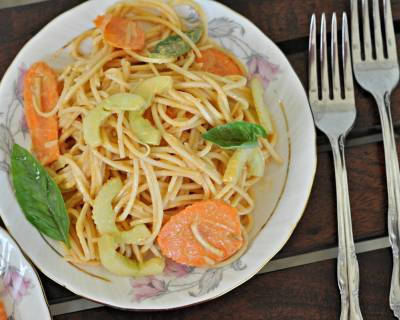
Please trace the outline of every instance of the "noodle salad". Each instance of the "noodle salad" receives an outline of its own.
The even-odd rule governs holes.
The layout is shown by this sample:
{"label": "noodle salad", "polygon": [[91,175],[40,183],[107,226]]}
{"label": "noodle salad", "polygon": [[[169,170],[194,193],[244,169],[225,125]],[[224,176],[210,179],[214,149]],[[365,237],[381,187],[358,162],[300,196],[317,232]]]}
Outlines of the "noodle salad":
{"label": "noodle salad", "polygon": [[[24,78],[24,110],[32,141],[32,154],[15,143],[11,157],[11,174],[17,200],[27,219],[42,233],[63,243],[66,260],[76,264],[100,265],[116,275],[137,277],[162,273],[167,258],[188,266],[216,268],[240,258],[248,246],[248,232],[252,227],[254,202],[253,187],[264,175],[265,167],[270,161],[283,162],[274,149],[278,136],[265,102],[262,80],[257,77],[249,78],[246,69],[238,59],[207,37],[207,19],[201,8],[192,0],[133,0],[115,4],[93,22],[94,26],[71,41],[68,48],[74,61],[61,70],[55,70],[41,60],[30,67]],[[199,20],[196,25],[189,24],[178,16],[177,7],[189,4],[197,13]],[[91,48],[83,49],[88,42]]]}

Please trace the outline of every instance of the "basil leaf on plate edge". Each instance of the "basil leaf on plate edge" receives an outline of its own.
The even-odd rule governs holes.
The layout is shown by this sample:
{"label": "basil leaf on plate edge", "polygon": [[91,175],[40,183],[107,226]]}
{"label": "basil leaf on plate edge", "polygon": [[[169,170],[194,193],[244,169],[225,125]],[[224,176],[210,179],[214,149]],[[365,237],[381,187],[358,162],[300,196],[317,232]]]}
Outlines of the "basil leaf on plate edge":
{"label": "basil leaf on plate edge", "polygon": [[57,185],[45,169],[28,151],[17,144],[13,144],[11,159],[11,174],[17,200],[26,218],[37,230],[53,239],[64,242],[69,249],[70,246],[68,234],[70,223],[69,218],[61,192]]}

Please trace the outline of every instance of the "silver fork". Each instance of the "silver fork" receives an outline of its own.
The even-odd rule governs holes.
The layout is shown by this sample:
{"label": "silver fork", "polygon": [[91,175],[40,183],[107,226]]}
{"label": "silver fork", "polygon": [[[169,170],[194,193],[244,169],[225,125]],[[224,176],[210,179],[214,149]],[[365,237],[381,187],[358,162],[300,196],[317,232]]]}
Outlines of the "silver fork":
{"label": "silver fork", "polygon": [[342,93],[340,81],[340,68],[338,55],[337,22],[336,13],[332,18],[331,40],[332,90],[329,89],[326,18],[322,14],[321,27],[320,60],[321,84],[321,94],[318,93],[316,34],[316,19],[314,14],[311,19],[309,53],[309,99],[316,126],[325,133],[331,143],[334,160],[336,187],[338,231],[338,253],[337,270],[338,284],[341,296],[341,312],[340,319],[361,320],[362,316],[359,305],[359,272],[353,237],[349,196],[344,151],[345,137],[352,127],[356,117],[349,37],[347,17],[344,12],[342,22],[342,44],[343,78],[344,89]]}
{"label": "silver fork", "polygon": [[[383,0],[384,24],[385,28],[384,32],[386,37],[387,57],[384,56],[384,44],[382,34],[379,7],[379,0],[373,0],[373,20],[376,57],[373,57],[369,15],[368,1],[362,0],[363,44],[360,40],[358,9],[358,0],[352,0],[351,4],[352,18],[352,45],[354,69],[354,74],[360,86],[373,95],[377,103],[379,111],[383,134],[388,194],[388,230],[393,256],[393,267],[389,300],[390,306],[396,317],[400,319],[400,296],[399,235],[400,195],[400,181],[399,166],[390,110],[390,94],[399,81],[399,68],[396,45],[396,39],[393,24],[390,0]],[[361,52],[363,47],[365,55],[363,59]]]}

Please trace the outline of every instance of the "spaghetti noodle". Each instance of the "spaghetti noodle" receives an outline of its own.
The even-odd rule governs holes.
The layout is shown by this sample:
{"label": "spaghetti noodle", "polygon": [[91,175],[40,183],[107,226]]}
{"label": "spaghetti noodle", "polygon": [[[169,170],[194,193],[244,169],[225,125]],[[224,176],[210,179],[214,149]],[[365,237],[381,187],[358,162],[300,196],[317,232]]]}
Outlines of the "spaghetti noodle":
{"label": "spaghetti noodle", "polygon": [[[115,4],[107,10],[107,16],[123,18],[138,24],[145,32],[145,43],[141,50],[114,47],[104,39],[104,28],[98,26],[83,33],[71,42],[70,49],[74,62],[59,72],[58,80],[64,84],[58,102],[52,110],[45,112],[41,110],[40,102],[34,102],[35,109],[43,118],[58,114],[60,158],[46,167],[62,191],[70,219],[70,235],[71,249],[66,249],[66,259],[72,262],[91,265],[100,263],[99,240],[101,234],[94,218],[94,208],[99,191],[112,179],[118,179],[123,185],[112,200],[112,209],[115,215],[114,223],[119,231],[130,231],[134,226],[145,225],[151,234],[135,243],[119,241],[117,252],[127,258],[142,264],[154,257],[163,257],[156,240],[163,225],[187,206],[203,200],[218,199],[235,208],[240,216],[242,246],[226,260],[218,261],[208,256],[204,258],[207,266],[214,267],[234,261],[245,251],[248,243],[247,234],[252,225],[254,202],[251,190],[260,178],[249,173],[249,168],[245,165],[236,181],[226,183],[224,176],[227,166],[235,151],[222,148],[202,138],[203,134],[213,127],[239,121],[258,123],[251,90],[248,86],[246,69],[234,56],[218,47],[207,35],[207,21],[204,13],[198,5],[188,0],[178,0],[167,2],[152,0],[138,0]],[[155,95],[143,115],[160,134],[159,144],[145,143],[131,130],[128,110],[110,111],[100,128],[101,145],[93,147],[85,141],[83,130],[84,120],[90,111],[114,94],[133,93],[144,80],[165,75],[173,80],[173,86],[166,91]],[[204,70],[201,58],[206,50],[220,50],[238,66],[238,75],[220,75]],[[187,33],[188,27],[175,10],[177,5],[189,5],[197,11],[202,32],[200,39],[196,43]],[[152,54],[159,43],[170,36],[178,36],[189,47],[189,51],[177,57],[168,57]],[[278,137],[275,131],[266,138],[260,138],[259,146],[263,162],[280,159],[274,147]],[[195,240],[216,256],[223,256],[222,252],[204,238],[196,222],[190,225]],[[136,31],[132,29],[127,37],[130,42]],[[84,50],[85,42],[91,42],[90,50]]]}

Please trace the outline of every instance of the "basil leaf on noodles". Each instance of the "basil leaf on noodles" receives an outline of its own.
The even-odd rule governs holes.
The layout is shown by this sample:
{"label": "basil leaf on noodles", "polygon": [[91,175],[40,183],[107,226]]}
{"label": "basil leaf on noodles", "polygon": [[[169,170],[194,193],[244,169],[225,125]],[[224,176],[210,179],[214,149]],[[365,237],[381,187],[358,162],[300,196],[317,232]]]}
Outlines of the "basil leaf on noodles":
{"label": "basil leaf on noodles", "polygon": [[17,144],[13,144],[11,159],[11,174],[17,200],[26,218],[37,230],[53,239],[64,242],[69,249],[70,246],[68,234],[70,222],[62,195],[57,185],[44,168],[28,151]]}
{"label": "basil leaf on noodles", "polygon": [[267,134],[263,127],[257,124],[247,122],[243,121],[237,121],[225,125],[221,125],[211,129],[202,135],[203,138],[223,148],[228,149],[247,148],[258,147],[258,137],[267,137]]}
{"label": "basil leaf on noodles", "polygon": [[[190,45],[186,42],[178,35],[171,35],[158,43],[153,50],[150,55],[151,58],[176,58],[190,51],[191,49]],[[184,33],[196,44],[200,39],[203,31],[202,28],[198,27]]]}

